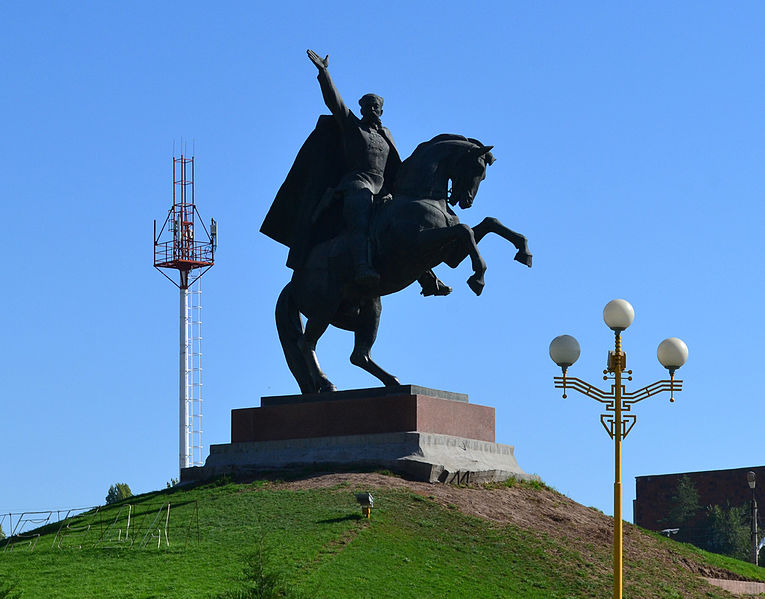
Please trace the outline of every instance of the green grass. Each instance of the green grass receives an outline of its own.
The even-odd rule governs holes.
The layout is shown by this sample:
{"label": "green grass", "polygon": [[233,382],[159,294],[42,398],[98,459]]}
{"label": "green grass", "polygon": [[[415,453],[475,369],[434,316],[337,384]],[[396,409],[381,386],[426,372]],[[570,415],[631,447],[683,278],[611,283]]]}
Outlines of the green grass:
{"label": "green grass", "polygon": [[[22,598],[148,599],[215,598],[243,587],[242,570],[262,548],[264,570],[279,576],[286,596],[354,598],[533,598],[556,599],[610,596],[609,543],[593,544],[598,556],[588,560],[571,548],[569,540],[472,517],[406,490],[374,489],[375,507],[370,521],[361,517],[352,486],[345,484],[331,489],[295,491],[277,488],[265,480],[243,485],[225,482],[189,488],[175,488],[128,499],[135,506],[134,525],[148,526],[162,505],[171,504],[170,545],[157,549],[156,539],[142,548],[112,543],[112,547],[92,547],[93,543],[116,517],[121,504],[77,517],[71,527],[91,522],[89,537],[73,535],[58,548],[52,547],[58,525],[45,528],[34,551],[18,548],[3,553],[0,544],[0,581],[13,580]],[[667,571],[649,563],[627,565],[625,596],[646,599],[652,597],[730,597],[725,593],[709,587],[685,570]],[[670,545],[680,558],[714,565],[754,578],[763,578],[755,567],[657,537],[647,542]],[[539,493],[550,492],[543,484],[524,483]],[[199,523],[199,543],[195,542],[197,514]]]}
{"label": "green grass", "polygon": [[678,547],[682,548],[681,554],[702,563],[729,571],[749,579],[765,581],[765,568],[757,566],[751,563],[742,561],[723,555],[709,552],[701,549],[689,543],[678,543],[658,533],[643,530],[645,533],[654,537],[658,543],[661,543],[678,551]]}

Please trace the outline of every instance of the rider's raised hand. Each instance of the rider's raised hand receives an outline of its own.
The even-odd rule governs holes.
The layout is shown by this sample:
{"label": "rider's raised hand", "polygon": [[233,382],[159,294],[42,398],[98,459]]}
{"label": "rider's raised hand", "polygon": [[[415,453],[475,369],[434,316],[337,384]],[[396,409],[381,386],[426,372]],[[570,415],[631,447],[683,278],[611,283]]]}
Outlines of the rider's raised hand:
{"label": "rider's raised hand", "polygon": [[319,70],[328,69],[328,55],[323,59],[316,53],[309,49],[307,52],[308,55],[311,60]]}

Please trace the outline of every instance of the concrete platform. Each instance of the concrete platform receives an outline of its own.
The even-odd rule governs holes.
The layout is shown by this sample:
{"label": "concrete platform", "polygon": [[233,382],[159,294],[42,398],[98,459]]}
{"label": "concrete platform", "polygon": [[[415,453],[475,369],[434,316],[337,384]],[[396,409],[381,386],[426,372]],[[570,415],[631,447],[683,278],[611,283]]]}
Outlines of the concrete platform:
{"label": "concrete platform", "polygon": [[237,476],[253,476],[293,469],[317,468],[346,470],[356,468],[386,468],[418,480],[433,482],[482,482],[501,481],[511,477],[522,479],[538,479],[522,471],[515,459],[513,446],[494,443],[495,408],[468,403],[467,395],[409,385],[345,391],[324,394],[263,397],[259,408],[232,409],[231,444],[212,445],[205,466],[181,470],[181,482],[207,479],[226,474]]}
{"label": "concrete platform", "polygon": [[207,479],[227,474],[242,476],[263,474],[288,469],[337,465],[346,470],[354,466],[386,468],[414,479],[431,482],[479,483],[505,480],[511,477],[525,480],[539,478],[522,471],[515,458],[513,446],[446,435],[418,432],[414,431],[365,435],[334,436],[330,437],[237,443],[213,445],[204,467],[184,469],[181,474],[182,482]]}

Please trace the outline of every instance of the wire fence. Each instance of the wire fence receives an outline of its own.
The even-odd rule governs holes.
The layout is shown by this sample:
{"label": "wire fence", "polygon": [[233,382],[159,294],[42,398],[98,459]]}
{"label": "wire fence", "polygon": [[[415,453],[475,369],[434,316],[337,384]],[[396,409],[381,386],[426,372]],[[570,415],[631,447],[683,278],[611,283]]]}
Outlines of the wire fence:
{"label": "wire fence", "polygon": [[0,541],[0,555],[15,551],[34,551],[42,546],[57,549],[109,548],[131,549],[135,548],[180,546],[185,547],[191,543],[199,544],[200,539],[198,501],[177,504],[165,503],[160,504],[124,503],[117,505],[0,514],[0,529],[7,531],[8,536]]}

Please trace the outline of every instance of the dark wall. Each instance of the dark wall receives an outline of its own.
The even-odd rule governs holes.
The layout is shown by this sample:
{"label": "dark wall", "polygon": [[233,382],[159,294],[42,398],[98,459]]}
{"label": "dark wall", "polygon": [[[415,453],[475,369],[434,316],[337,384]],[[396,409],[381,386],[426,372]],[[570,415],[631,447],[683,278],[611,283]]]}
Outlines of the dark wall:
{"label": "dark wall", "polygon": [[681,527],[679,523],[674,523],[668,520],[672,499],[676,494],[678,481],[684,476],[689,477],[699,494],[700,513],[681,528],[683,540],[689,540],[694,536],[694,529],[701,526],[703,518],[703,508],[709,505],[734,506],[749,505],[752,497],[752,492],[747,483],[746,475],[749,470],[753,471],[757,474],[755,494],[759,508],[765,508],[765,466],[744,468],[636,477],[636,498],[634,502],[634,523],[650,530],[658,530]]}

